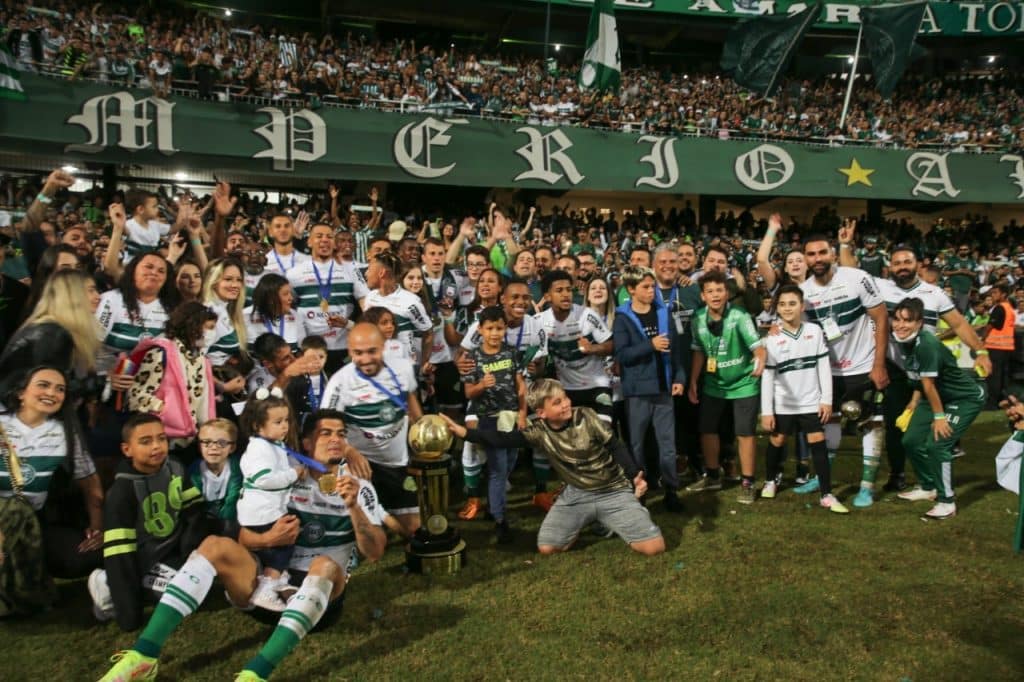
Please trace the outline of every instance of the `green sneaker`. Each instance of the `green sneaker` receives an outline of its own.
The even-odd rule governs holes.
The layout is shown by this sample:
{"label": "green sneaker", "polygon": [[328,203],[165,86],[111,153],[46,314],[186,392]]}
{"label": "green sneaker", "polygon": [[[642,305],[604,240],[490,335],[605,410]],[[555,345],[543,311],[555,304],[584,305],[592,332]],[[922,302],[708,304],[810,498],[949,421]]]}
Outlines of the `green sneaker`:
{"label": "green sneaker", "polygon": [[235,677],[235,682],[267,682],[264,678],[259,677],[257,674],[250,670],[243,670]]}
{"label": "green sneaker", "polygon": [[712,479],[706,475],[704,475],[694,483],[686,487],[687,492],[692,492],[717,491],[722,489],[721,477]]}
{"label": "green sneaker", "polygon": [[756,494],[753,486],[742,485],[737,496],[737,502],[743,504],[753,504],[756,498]]}
{"label": "green sneaker", "polygon": [[98,682],[128,682],[136,680],[152,680],[156,677],[158,666],[157,659],[145,656],[135,650],[125,650],[115,654],[110,660],[115,664]]}

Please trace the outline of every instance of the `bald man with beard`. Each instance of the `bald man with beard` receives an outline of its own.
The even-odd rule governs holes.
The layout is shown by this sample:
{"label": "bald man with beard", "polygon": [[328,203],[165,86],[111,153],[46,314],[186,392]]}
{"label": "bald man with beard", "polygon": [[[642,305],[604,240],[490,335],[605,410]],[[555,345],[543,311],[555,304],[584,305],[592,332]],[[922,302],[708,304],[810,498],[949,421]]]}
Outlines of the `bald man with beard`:
{"label": "bald man with beard", "polygon": [[349,351],[352,361],[332,376],[325,389],[322,405],[342,412],[347,426],[349,443],[368,459],[372,472],[371,482],[378,492],[382,506],[396,518],[406,536],[411,536],[420,526],[415,485],[406,470],[408,462],[407,436],[409,424],[419,419],[423,413],[417,394],[417,383],[414,368],[410,362],[402,360],[385,363],[383,358],[384,336],[376,326],[363,322],[354,326],[349,335]]}

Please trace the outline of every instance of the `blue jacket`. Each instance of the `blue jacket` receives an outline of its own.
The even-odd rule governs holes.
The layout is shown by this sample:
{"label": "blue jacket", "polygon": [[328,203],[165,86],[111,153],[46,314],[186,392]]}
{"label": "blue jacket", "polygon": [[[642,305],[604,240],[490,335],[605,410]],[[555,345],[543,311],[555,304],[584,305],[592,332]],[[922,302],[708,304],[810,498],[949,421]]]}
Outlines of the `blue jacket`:
{"label": "blue jacket", "polygon": [[[686,374],[684,364],[684,350],[681,335],[677,334],[666,307],[658,301],[656,296],[654,305],[658,320],[659,333],[666,334],[670,340],[670,351],[666,353],[656,352],[642,327],[640,320],[627,301],[617,308],[613,326],[614,357],[620,365],[621,384],[624,397],[659,395],[670,389],[672,384],[686,384]],[[659,386],[659,372],[666,378],[666,390]]]}

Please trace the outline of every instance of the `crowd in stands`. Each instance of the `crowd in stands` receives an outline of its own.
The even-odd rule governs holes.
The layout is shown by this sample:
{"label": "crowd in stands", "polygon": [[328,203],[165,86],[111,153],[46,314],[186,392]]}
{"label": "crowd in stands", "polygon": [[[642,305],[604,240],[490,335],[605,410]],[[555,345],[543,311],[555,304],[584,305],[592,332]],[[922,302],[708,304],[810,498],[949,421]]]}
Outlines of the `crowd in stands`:
{"label": "crowd in stands", "polygon": [[845,80],[832,77],[809,81],[789,80],[774,99],[761,99],[716,73],[691,73],[650,67],[626,68],[618,96],[581,92],[576,83],[578,63],[559,63],[552,72],[539,59],[516,52],[488,55],[452,45],[446,48],[399,40],[371,39],[350,32],[343,36],[290,33],[272,26],[244,25],[230,18],[146,9],[135,15],[119,14],[103,4],[75,7],[60,3],[35,3],[2,10],[3,39],[24,69],[75,79],[89,79],[152,90],[158,96],[193,96],[209,99],[245,98],[254,101],[288,101],[307,106],[333,104],[407,111],[437,108],[546,126],[575,125],[635,132],[728,137],[745,136],[837,143],[856,143],[907,148],[934,147],[974,151],[1006,151],[1020,148],[1024,135],[1024,105],[1020,76],[1000,70],[986,75],[952,73],[937,77],[908,73],[891,100],[883,100],[869,85],[855,88],[847,122],[839,127]]}

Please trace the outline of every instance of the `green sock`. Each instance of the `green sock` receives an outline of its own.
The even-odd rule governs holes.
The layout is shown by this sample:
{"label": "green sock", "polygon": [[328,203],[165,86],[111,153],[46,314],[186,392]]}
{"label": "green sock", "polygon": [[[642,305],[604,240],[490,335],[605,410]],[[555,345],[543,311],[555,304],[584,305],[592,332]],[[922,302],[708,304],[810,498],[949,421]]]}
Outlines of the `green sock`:
{"label": "green sock", "polygon": [[133,647],[134,650],[145,656],[156,658],[160,653],[163,645],[171,634],[185,617],[175,609],[160,602],[156,607],[149,621]]}
{"label": "green sock", "polygon": [[274,631],[270,638],[258,654],[245,665],[244,669],[252,671],[262,678],[269,678],[275,668],[295,647],[301,639],[291,629],[279,625]]}
{"label": "green sock", "polygon": [[326,609],[332,587],[331,580],[312,575],[305,578],[299,590],[289,602],[270,638],[258,654],[245,665],[244,669],[252,671],[262,678],[268,678],[275,668],[313,628],[320,619]]}
{"label": "green sock", "polygon": [[148,623],[132,649],[145,656],[158,657],[162,647],[170,635],[185,617],[194,613],[205,598],[217,573],[208,559],[194,551],[168,584]]}

